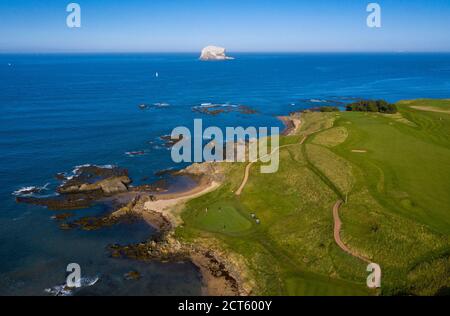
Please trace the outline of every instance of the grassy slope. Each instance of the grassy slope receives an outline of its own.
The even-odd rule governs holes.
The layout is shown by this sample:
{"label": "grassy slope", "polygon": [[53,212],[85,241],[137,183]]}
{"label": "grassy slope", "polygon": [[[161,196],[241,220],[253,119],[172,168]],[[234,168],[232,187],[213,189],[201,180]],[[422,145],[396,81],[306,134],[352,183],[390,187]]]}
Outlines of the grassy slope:
{"label": "grassy slope", "polygon": [[[344,253],[334,244],[333,233],[332,205],[338,198],[349,199],[340,212],[343,222],[342,238],[349,246],[380,264],[383,272],[382,287],[384,294],[406,293],[430,294],[449,286],[450,187],[450,146],[449,141],[450,115],[410,109],[410,105],[428,105],[429,101],[420,100],[414,103],[400,102],[401,115],[391,116],[361,113],[314,113],[304,114],[300,135],[282,138],[281,144],[294,144],[280,150],[280,170],[274,174],[260,174],[257,163],[252,167],[249,180],[241,196],[237,198],[233,193],[241,182],[245,164],[226,164],[229,170],[227,183],[214,192],[189,202],[182,214],[185,225],[176,231],[179,236],[188,240],[204,237],[215,240],[218,245],[243,257],[252,277],[256,282],[258,294],[319,295],[359,295],[376,294],[365,287],[366,272],[364,263]],[[450,102],[432,101],[432,107],[450,106]],[[310,135],[303,145],[297,143],[306,134]],[[254,212],[262,222],[258,225],[251,216]],[[361,153],[351,152],[355,149],[367,151]]]}

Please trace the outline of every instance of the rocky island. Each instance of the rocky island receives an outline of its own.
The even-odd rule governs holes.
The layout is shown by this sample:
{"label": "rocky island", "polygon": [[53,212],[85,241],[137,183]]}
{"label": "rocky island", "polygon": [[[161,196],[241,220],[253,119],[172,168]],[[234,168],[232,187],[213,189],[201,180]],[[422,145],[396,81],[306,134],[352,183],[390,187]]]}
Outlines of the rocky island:
{"label": "rocky island", "polygon": [[216,46],[208,46],[204,48],[203,48],[201,53],[200,60],[205,61],[213,61],[228,60],[232,60],[235,58],[227,56],[226,57],[226,52],[225,48]]}

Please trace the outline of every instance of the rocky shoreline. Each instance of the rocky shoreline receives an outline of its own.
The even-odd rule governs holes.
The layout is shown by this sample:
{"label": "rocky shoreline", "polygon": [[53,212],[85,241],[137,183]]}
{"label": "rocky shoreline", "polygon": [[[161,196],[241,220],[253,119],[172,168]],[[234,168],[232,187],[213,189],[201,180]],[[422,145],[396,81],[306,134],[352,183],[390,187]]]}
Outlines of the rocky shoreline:
{"label": "rocky shoreline", "polygon": [[148,223],[159,231],[158,237],[154,239],[144,242],[130,245],[121,245],[115,244],[108,247],[113,258],[127,258],[136,260],[147,261],[157,260],[164,262],[190,261],[198,268],[202,275],[203,281],[203,293],[206,295],[224,295],[228,296],[241,295],[249,295],[249,291],[244,289],[241,285],[239,270],[226,258],[210,248],[200,246],[200,243],[186,243],[179,240],[174,237],[174,229],[178,223],[168,219],[160,212],[149,208],[149,202],[156,202],[151,200],[146,196],[139,196],[127,207],[113,213],[112,216],[119,216],[124,213],[131,212],[143,217]]}
{"label": "rocky shoreline", "polygon": [[240,269],[217,250],[207,247],[201,246],[202,243],[186,243],[175,238],[174,229],[183,222],[173,211],[189,200],[215,189],[223,179],[223,174],[219,165],[215,163],[194,164],[176,173],[178,174],[188,174],[197,179],[198,185],[190,190],[185,192],[170,194],[161,194],[151,198],[145,195],[138,196],[126,207],[113,213],[112,216],[119,216],[130,211],[143,217],[145,221],[159,231],[157,238],[144,242],[131,245],[110,245],[109,249],[113,258],[127,258],[144,261],[158,260],[164,262],[189,261],[199,268],[203,281],[203,294],[208,295],[249,295],[251,291],[242,285]]}
{"label": "rocky shoreline", "polygon": [[[198,185],[185,191],[174,193],[167,193],[167,181],[163,178],[152,183],[133,186],[127,170],[114,166],[103,166],[85,165],[76,167],[72,174],[59,173],[54,177],[63,183],[56,189],[56,195],[40,197],[33,195],[16,196],[16,202],[27,203],[44,206],[51,210],[67,210],[87,208],[99,203],[109,202],[115,210],[108,215],[97,217],[84,217],[71,221],[72,213],[60,213],[53,216],[63,230],[76,229],[95,230],[121,223],[131,223],[138,220],[143,220],[156,229],[158,233],[154,238],[143,242],[129,245],[112,244],[107,246],[112,258],[127,258],[136,260],[168,262],[189,261],[199,268],[203,281],[203,295],[252,295],[254,286],[251,281],[245,280],[246,270],[245,263],[209,240],[196,241],[188,243],[175,238],[175,228],[183,223],[179,215],[185,202],[214,190],[224,181],[225,175],[222,163],[205,162],[195,163],[182,170],[162,170],[156,173],[159,176],[188,176],[195,180]],[[300,125],[300,113],[296,112],[288,115],[277,117],[286,125],[282,135],[294,135]],[[135,278],[134,274],[128,278]]]}
{"label": "rocky shoreline", "polygon": [[[95,230],[125,222],[130,223],[139,220],[143,220],[156,229],[158,233],[154,238],[143,242],[129,245],[112,244],[107,247],[112,258],[127,258],[136,260],[168,262],[189,261],[199,268],[203,281],[203,294],[208,295],[251,295],[254,287],[253,283],[242,280],[246,274],[246,265],[236,258],[232,258],[232,254],[205,240],[188,243],[175,238],[175,228],[182,223],[179,213],[185,202],[216,189],[226,179],[221,163],[206,162],[195,163],[182,170],[162,170],[156,173],[159,176],[188,176],[194,179],[198,185],[188,190],[176,193],[167,193],[167,183],[164,178],[149,184],[133,186],[127,170],[113,166],[103,166],[85,165],[76,167],[72,174],[59,173],[54,177],[63,183],[56,189],[57,195],[41,197],[32,195],[16,196],[16,202],[27,203],[44,206],[51,210],[70,210],[90,207],[98,203],[108,202],[113,205],[114,211],[107,215],[98,217],[84,217],[71,221],[72,213],[60,213],[53,216],[63,230],[76,229]],[[300,125],[300,113],[296,112],[288,115],[277,117],[286,125],[282,135],[294,135]],[[134,273],[130,278],[135,278]]]}
{"label": "rocky shoreline", "polygon": [[277,118],[284,124],[285,128],[282,132],[281,135],[286,136],[294,135],[298,129],[301,123],[301,121],[300,117],[301,113],[299,112],[294,112],[286,116],[278,116]]}
{"label": "rocky shoreline", "polygon": [[158,233],[154,238],[137,244],[125,245],[114,244],[107,246],[112,258],[126,258],[144,261],[157,261],[166,262],[189,261],[199,268],[203,281],[203,294],[208,295],[247,295],[251,292],[241,287],[239,268],[235,266],[224,256],[210,247],[206,248],[196,243],[186,243],[176,239],[174,235],[174,228],[182,222],[178,216],[173,214],[172,210],[189,200],[217,188],[224,177],[219,164],[213,163],[192,164],[184,170],[171,172],[171,176],[188,175],[197,181],[197,186],[187,191],[169,194],[160,189],[158,184],[150,184],[132,187],[132,180],[128,176],[127,170],[111,166],[105,167],[88,165],[77,167],[70,177],[59,173],[56,178],[63,183],[56,189],[57,195],[48,197],[30,196],[17,196],[16,201],[20,203],[27,203],[44,206],[51,210],[68,210],[86,208],[107,201],[112,204],[116,210],[107,215],[98,217],[88,216],[71,221],[72,213],[59,213],[53,216],[62,230],[78,229],[90,231],[122,223],[129,223],[139,220],[143,220],[156,229]]}

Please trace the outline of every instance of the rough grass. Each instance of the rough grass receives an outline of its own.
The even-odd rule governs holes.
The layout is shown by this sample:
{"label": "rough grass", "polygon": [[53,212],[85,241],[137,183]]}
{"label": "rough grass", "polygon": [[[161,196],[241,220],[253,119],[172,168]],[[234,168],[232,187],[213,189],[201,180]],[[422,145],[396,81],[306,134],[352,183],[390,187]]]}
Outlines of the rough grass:
{"label": "rough grass", "polygon": [[335,119],[340,115],[335,112],[330,113],[314,112],[306,112],[302,114],[302,123],[299,130],[298,134],[302,136],[311,134],[331,128]]}
{"label": "rough grass", "polygon": [[338,126],[340,127],[336,127],[325,130],[321,132],[314,136],[313,143],[316,144],[328,147],[334,147],[344,142],[348,136],[348,132],[346,128],[342,126]]}
{"label": "rough grass", "polygon": [[311,144],[306,144],[306,154],[312,165],[317,168],[319,172],[323,174],[333,184],[329,184],[335,186],[339,193],[339,195],[343,197],[351,191],[354,183],[352,171],[352,165],[346,160],[323,147]]}

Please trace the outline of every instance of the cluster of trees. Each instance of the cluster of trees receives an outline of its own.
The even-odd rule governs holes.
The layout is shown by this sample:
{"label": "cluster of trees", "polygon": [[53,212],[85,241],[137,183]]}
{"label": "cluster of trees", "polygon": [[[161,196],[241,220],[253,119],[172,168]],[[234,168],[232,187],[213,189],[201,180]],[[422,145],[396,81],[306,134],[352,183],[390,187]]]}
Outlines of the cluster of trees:
{"label": "cluster of trees", "polygon": [[323,106],[319,108],[320,112],[339,112],[339,108],[335,106]]}
{"label": "cluster of trees", "polygon": [[389,103],[384,100],[363,100],[348,104],[346,107],[346,111],[354,111],[373,112],[377,112],[391,114],[397,113],[397,108],[395,104],[393,104]]}

